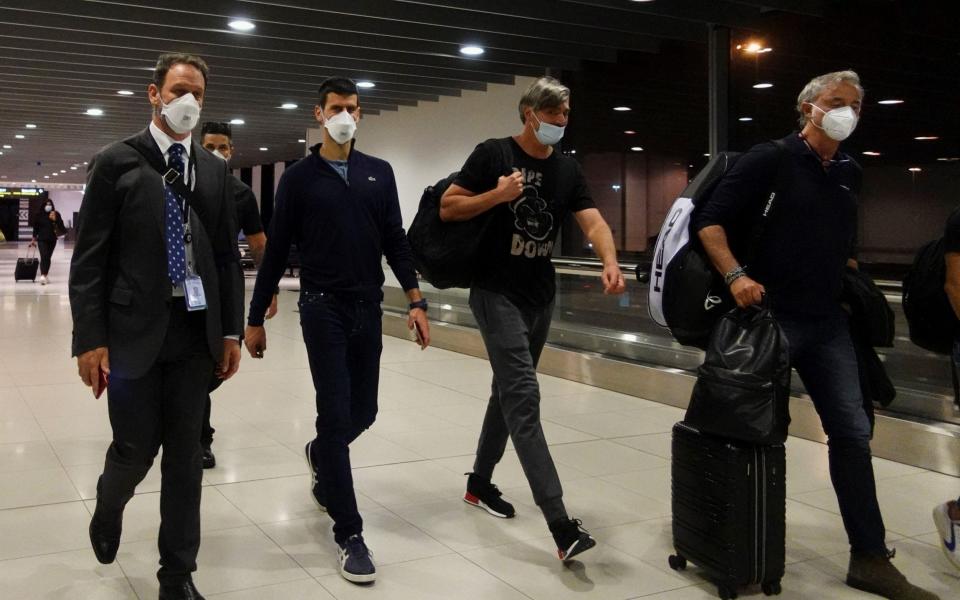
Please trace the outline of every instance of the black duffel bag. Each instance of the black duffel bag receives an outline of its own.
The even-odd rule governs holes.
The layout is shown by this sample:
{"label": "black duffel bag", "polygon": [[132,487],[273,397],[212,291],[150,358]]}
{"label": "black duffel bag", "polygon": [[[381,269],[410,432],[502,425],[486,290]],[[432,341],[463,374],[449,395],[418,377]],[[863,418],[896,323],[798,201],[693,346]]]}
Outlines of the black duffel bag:
{"label": "black duffel bag", "polygon": [[705,361],[698,370],[698,376],[684,421],[700,431],[731,439],[763,445],[781,443],[786,440],[790,419],[788,407],[791,371],[786,337],[765,302],[762,306],[734,309],[723,315],[712,333],[706,352]]}

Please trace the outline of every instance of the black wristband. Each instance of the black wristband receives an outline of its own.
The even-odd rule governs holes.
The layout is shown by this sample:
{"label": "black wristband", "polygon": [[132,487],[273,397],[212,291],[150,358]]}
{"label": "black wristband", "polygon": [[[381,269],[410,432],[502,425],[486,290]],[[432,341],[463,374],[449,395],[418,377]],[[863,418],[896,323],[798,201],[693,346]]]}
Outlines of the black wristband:
{"label": "black wristband", "polygon": [[428,309],[428,301],[424,298],[419,299],[419,300],[409,303],[409,310],[417,309],[421,309],[426,313]]}

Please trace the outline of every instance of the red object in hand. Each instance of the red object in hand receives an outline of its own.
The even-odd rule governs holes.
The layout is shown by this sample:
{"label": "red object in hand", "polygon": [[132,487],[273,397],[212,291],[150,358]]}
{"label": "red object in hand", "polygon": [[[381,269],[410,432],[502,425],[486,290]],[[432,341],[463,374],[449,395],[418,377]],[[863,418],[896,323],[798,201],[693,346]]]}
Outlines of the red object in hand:
{"label": "red object in hand", "polygon": [[98,369],[98,375],[99,388],[95,395],[95,399],[99,399],[108,386],[108,381],[107,376],[102,369]]}

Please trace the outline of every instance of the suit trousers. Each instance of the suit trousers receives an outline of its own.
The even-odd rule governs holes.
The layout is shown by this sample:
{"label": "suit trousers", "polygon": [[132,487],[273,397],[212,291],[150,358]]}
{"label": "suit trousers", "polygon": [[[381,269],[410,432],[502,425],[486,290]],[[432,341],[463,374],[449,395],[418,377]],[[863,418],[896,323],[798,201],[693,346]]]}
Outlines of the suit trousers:
{"label": "suit trousers", "polygon": [[108,406],[113,438],[107,453],[98,493],[98,509],[121,510],[133,495],[136,487],[145,477],[162,445],[159,549],[161,566],[157,577],[162,581],[184,580],[195,570],[200,541],[201,457],[200,433],[206,395],[215,365],[205,337],[205,315],[203,311],[187,312],[183,298],[172,298],[168,328],[161,350],[154,364],[144,376],[136,379],[110,377],[108,385]]}

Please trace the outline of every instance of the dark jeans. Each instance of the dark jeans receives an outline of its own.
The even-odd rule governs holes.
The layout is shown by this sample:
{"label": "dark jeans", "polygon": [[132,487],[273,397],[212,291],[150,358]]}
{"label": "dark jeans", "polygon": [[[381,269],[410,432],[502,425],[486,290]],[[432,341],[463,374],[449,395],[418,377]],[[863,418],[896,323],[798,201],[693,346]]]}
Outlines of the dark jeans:
{"label": "dark jeans", "polygon": [[828,438],[830,474],[837,496],[841,514],[852,551],[880,554],[886,552],[885,530],[878,502],[870,449],[871,427],[863,405],[856,357],[850,335],[848,318],[838,306],[836,314],[826,317],[800,317],[778,313],[777,317],[787,337],[791,361],[810,395]]}
{"label": "dark jeans", "polygon": [[156,362],[142,378],[124,379],[111,375],[108,385],[108,410],[114,438],[107,452],[98,498],[98,506],[109,511],[121,510],[151,467],[161,445],[164,449],[161,464],[162,477],[160,502],[161,522],[158,543],[161,567],[157,576],[162,580],[176,580],[185,578],[196,569],[196,558],[200,543],[201,457],[199,440],[204,398],[215,367],[205,339],[205,316],[203,312],[187,313],[182,299],[173,299],[167,334]]}
{"label": "dark jeans", "polygon": [[349,537],[362,532],[362,521],[357,508],[349,456],[349,444],[374,423],[376,415],[380,357],[382,352],[382,313],[378,302],[342,298],[326,293],[314,293],[303,291],[299,301],[301,325],[316,393],[316,437],[312,446],[312,459],[326,494],[328,511],[334,522],[333,531],[338,545]]}
{"label": "dark jeans", "polygon": [[56,239],[51,240],[38,240],[37,244],[40,257],[40,269],[41,275],[47,275],[49,272],[51,264],[51,258],[57,243]]}
{"label": "dark jeans", "polygon": [[495,466],[502,459],[508,436],[512,441],[536,502],[549,522],[567,516],[562,501],[562,487],[540,423],[540,393],[535,370],[550,327],[553,305],[537,308],[520,308],[501,294],[473,287],[470,292],[469,302],[485,344],[493,373],[491,393],[479,440],[474,471],[480,477],[490,480]]}

